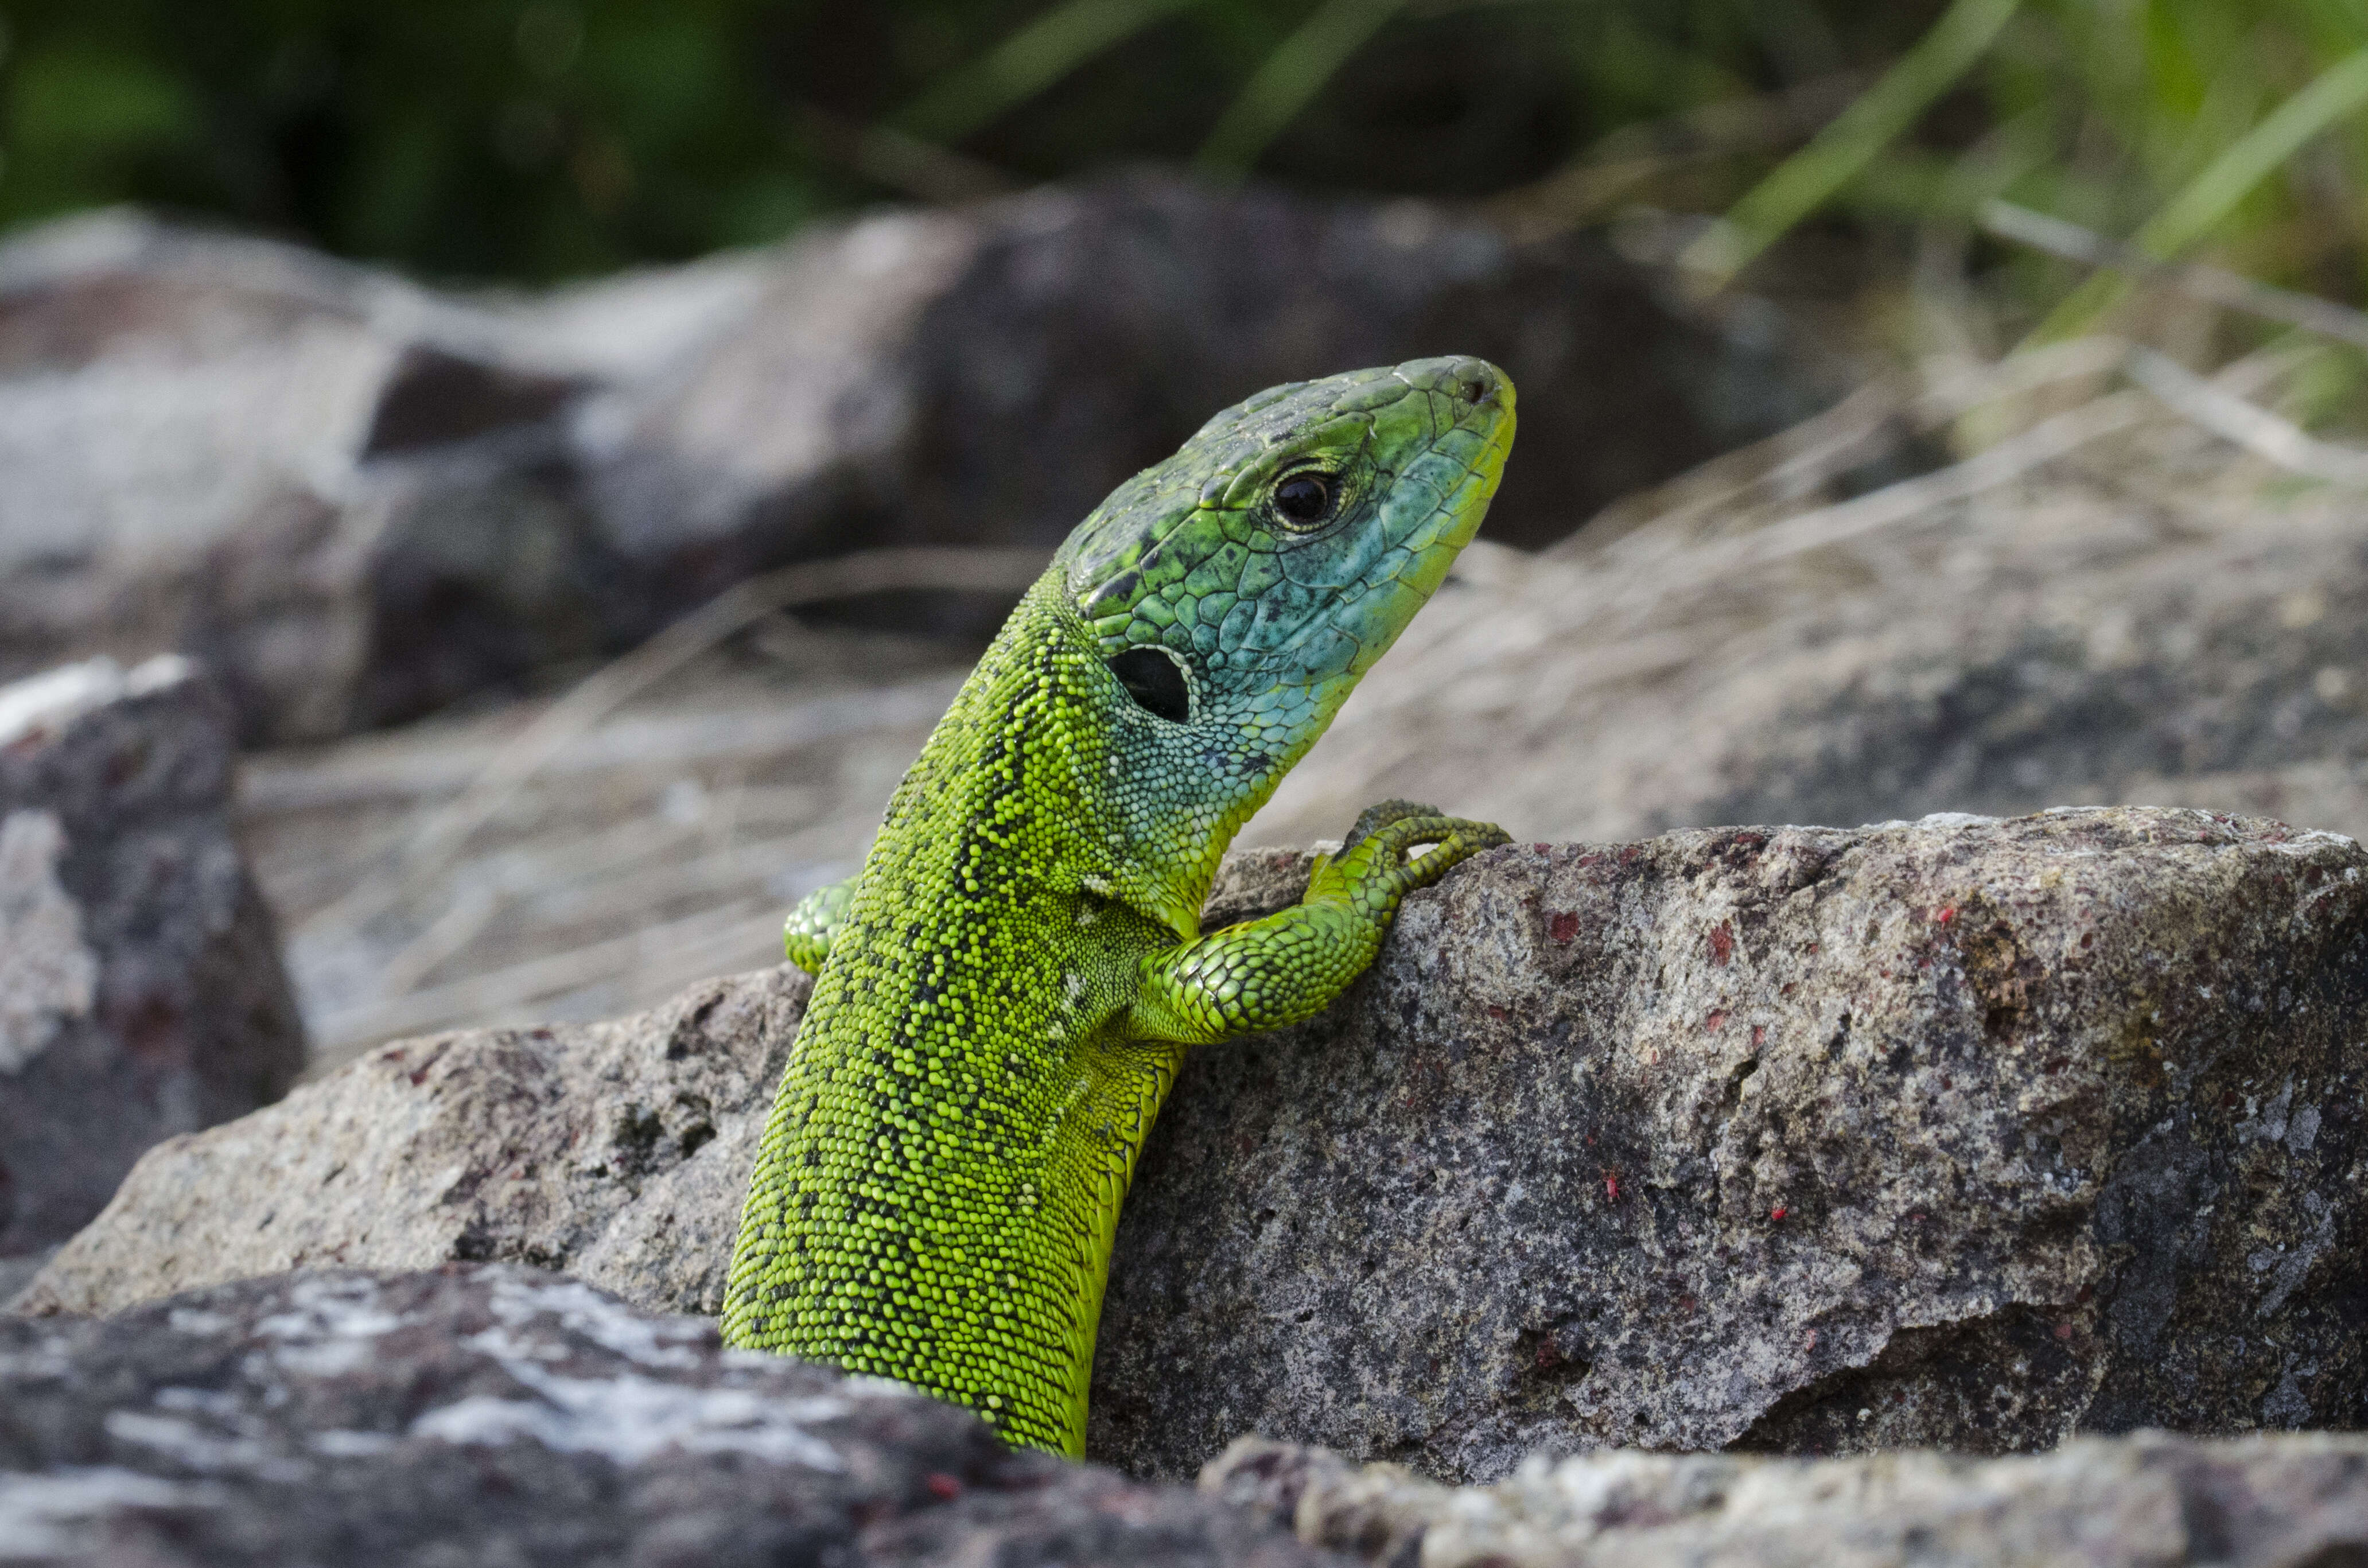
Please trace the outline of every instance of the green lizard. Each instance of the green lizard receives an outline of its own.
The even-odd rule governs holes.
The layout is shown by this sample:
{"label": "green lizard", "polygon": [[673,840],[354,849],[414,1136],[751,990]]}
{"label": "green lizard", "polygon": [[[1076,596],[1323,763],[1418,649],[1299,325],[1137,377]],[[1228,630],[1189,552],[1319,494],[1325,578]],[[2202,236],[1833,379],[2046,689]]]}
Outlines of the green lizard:
{"label": "green lizard", "polygon": [[1216,415],[1173,457],[1124,484],[1078,527],[1014,612],[901,784],[859,878],[808,898],[789,920],[788,955],[818,977],[764,1135],[728,1275],[724,1340],[894,1378],[976,1410],[1009,1441],[1080,1455],[1095,1336],[1120,1207],[1138,1154],[1187,1047],[1312,1017],[1372,962],[1402,897],[1506,835],[1399,801],[1366,811],[1342,849],[1318,864],[1301,904],[1203,936],[1198,919],[1224,851],[1431,594],[1477,528],[1499,479],[1516,424],[1511,383],[1486,361],[1452,357],[1276,387]]}

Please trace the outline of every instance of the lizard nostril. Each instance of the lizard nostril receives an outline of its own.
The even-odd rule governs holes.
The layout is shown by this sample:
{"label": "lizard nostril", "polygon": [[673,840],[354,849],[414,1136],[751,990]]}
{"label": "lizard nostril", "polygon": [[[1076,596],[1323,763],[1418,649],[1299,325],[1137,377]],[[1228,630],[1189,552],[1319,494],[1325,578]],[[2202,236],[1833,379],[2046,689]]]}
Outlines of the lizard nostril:
{"label": "lizard nostril", "polygon": [[1475,376],[1465,381],[1460,389],[1465,401],[1477,404],[1487,400],[1493,389],[1487,381]]}

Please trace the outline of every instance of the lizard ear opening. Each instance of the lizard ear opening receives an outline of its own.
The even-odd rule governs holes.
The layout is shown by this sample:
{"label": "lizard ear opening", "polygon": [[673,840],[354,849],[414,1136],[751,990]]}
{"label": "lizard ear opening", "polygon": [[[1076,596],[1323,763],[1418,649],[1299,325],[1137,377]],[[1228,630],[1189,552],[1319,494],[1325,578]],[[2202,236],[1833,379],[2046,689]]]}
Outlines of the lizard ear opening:
{"label": "lizard ear opening", "polygon": [[1107,665],[1138,705],[1153,714],[1180,724],[1190,719],[1190,687],[1180,662],[1170,651],[1156,646],[1136,646],[1109,658]]}

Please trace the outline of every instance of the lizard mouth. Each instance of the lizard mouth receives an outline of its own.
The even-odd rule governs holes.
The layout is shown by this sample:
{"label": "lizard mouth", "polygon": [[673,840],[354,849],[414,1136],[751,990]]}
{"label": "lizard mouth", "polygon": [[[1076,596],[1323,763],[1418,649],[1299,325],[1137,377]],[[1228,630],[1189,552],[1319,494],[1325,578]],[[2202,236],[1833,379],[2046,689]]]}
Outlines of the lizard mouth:
{"label": "lizard mouth", "polygon": [[1269,650],[1257,667],[1281,681],[1311,684],[1341,676],[1360,676],[1392,643],[1441,582],[1483,520],[1510,444],[1514,421],[1512,387],[1502,372],[1481,359],[1421,360],[1393,373],[1429,403],[1429,431],[1393,454],[1397,468],[1373,473],[1374,503],[1354,525],[1315,549],[1284,549],[1278,568],[1295,592],[1280,595],[1259,616],[1298,620],[1289,631],[1269,623]]}

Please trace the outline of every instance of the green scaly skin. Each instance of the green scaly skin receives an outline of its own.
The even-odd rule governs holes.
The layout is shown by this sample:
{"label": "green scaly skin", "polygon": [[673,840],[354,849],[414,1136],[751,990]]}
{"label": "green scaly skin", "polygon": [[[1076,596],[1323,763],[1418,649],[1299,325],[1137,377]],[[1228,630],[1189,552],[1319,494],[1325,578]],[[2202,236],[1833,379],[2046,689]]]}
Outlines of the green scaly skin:
{"label": "green scaly skin", "polygon": [[[1498,829],[1395,801],[1367,812],[1294,908],[1202,936],[1197,922],[1224,850],[1445,576],[1495,492],[1515,428],[1510,381],[1483,360],[1444,358],[1274,388],[1217,415],[1173,458],[1125,483],[1076,529],[1011,617],[901,785],[859,878],[810,897],[789,920],[789,956],[819,975],[763,1139],[729,1275],[724,1340],[890,1377],[975,1410],[1011,1442],[1080,1455],[1095,1335],[1121,1202],[1153,1121],[1188,1047],[1313,1017],[1371,963],[1404,895],[1505,837]],[[1310,475],[1331,499],[1319,517],[1304,517]]]}

